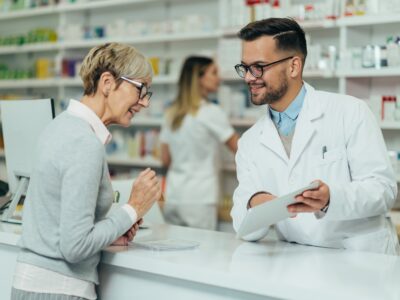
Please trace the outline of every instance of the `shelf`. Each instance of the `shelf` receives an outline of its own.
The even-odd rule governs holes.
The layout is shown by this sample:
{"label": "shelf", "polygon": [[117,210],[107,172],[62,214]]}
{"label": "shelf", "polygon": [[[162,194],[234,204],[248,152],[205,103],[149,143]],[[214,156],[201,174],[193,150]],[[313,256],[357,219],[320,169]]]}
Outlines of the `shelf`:
{"label": "shelf", "polygon": [[231,118],[230,121],[231,125],[237,127],[249,127],[255,124],[257,121],[256,119],[240,118]]}
{"label": "shelf", "polygon": [[55,51],[60,49],[59,43],[55,42],[48,42],[44,43],[36,43],[20,45],[5,46],[1,46],[0,49],[0,55],[12,54],[19,53],[34,52]]}
{"label": "shelf", "polygon": [[[221,72],[221,80],[224,81],[243,81],[244,83],[244,79],[240,77],[239,76],[236,72],[237,71],[231,70],[233,71],[227,71]],[[233,69],[234,69],[233,65],[232,68]]]}
{"label": "shelf", "polygon": [[330,70],[304,70],[303,78],[331,78],[335,77],[334,74],[334,72]]}
{"label": "shelf", "polygon": [[158,84],[156,85],[169,84],[177,84],[178,82],[178,76],[176,75],[159,75],[153,77],[152,85]]}
{"label": "shelf", "polygon": [[[9,89],[23,89],[30,88],[67,87],[82,87],[82,83],[81,78],[78,77],[74,78],[61,78],[39,79],[27,79],[5,80],[0,80],[0,90]],[[152,85],[165,84],[172,84],[177,83],[176,76],[170,76],[164,75],[162,76],[157,76],[153,78]]]}
{"label": "shelf", "polygon": [[117,166],[134,167],[141,167],[145,168],[149,167],[154,168],[162,168],[162,166],[161,162],[153,158],[142,158],[144,159],[138,158],[120,157],[116,157],[110,156],[107,159],[108,164],[111,165]]}
{"label": "shelf", "polygon": [[135,118],[135,117],[132,119],[131,126],[150,126],[157,127],[161,126],[162,122],[162,118],[148,117],[139,117]]}
{"label": "shelf", "polygon": [[0,55],[30,52],[34,52],[51,51],[71,49],[85,49],[100,45],[105,43],[116,42],[127,44],[147,44],[152,43],[173,42],[208,39],[218,39],[221,35],[220,31],[214,30],[216,31],[206,32],[182,33],[148,35],[146,36],[141,36],[134,38],[126,38],[118,37],[110,39],[111,38],[102,38],[83,40],[69,40],[58,42],[35,43],[22,45],[4,46],[0,47]]}
{"label": "shelf", "polygon": [[138,4],[143,4],[159,2],[163,2],[165,0],[104,0],[100,1],[95,1],[87,2],[72,4],[62,4],[57,6],[56,9],[57,13],[70,12],[86,10],[92,10],[105,8],[109,8],[117,6],[129,5]]}
{"label": "shelf", "polygon": [[60,81],[61,83],[62,79],[56,79],[52,78],[54,79],[30,79],[8,80],[0,80],[0,89],[22,89],[31,88],[52,87],[56,87],[60,86]]}
{"label": "shelf", "polygon": [[[79,11],[92,10],[127,5],[144,4],[162,2],[166,0],[103,0],[101,1],[95,1],[79,3],[71,4],[66,4],[54,5],[43,7],[33,8],[29,9],[17,10],[4,13],[0,13],[0,20],[6,20],[20,18],[24,18],[38,16],[42,16],[52,14],[56,14]],[[177,0],[168,0],[171,1],[179,1]]]}
{"label": "shelf", "polygon": [[35,16],[39,16],[57,13],[58,8],[55,6],[49,6],[45,7],[37,8],[18,10],[0,13],[0,20],[6,20],[20,18],[30,17]]}
{"label": "shelf", "polygon": [[166,33],[153,35],[154,34],[132,38],[126,38],[118,37],[110,39],[106,38],[83,40],[73,40],[60,42],[59,45],[60,49],[90,48],[96,46],[100,44],[112,42],[116,42],[128,44],[145,44],[150,43],[171,42],[192,40],[211,39],[215,39],[220,37],[221,35],[219,31],[213,31],[209,32],[199,32],[177,33],[170,34]]}
{"label": "shelf", "polygon": [[380,124],[380,128],[384,130],[400,130],[400,121],[392,121],[390,122],[381,122]]}
{"label": "shelf", "polygon": [[332,28],[337,27],[337,24],[335,20],[323,19],[321,20],[315,20],[299,21],[300,26],[304,29],[306,30],[309,29],[319,29]]}
{"label": "shelf", "polygon": [[[132,121],[131,125],[134,126],[152,126],[157,127],[162,125],[162,118],[150,117],[140,117],[136,118],[133,118]],[[253,125],[254,125],[257,120],[258,119],[240,118],[231,118],[230,121],[231,125],[237,127],[249,127]]]}
{"label": "shelf", "polygon": [[391,77],[389,76],[395,77],[400,76],[400,68],[386,67],[378,69],[372,68],[357,69],[347,70],[337,70],[336,72],[336,76],[341,77]]}
{"label": "shelf", "polygon": [[[336,77],[333,71],[329,70],[305,70],[303,76],[305,78],[332,78]],[[244,83],[244,79],[240,77],[239,76],[235,71],[226,71],[222,73],[221,74],[221,79],[228,82],[231,81],[243,81]]]}
{"label": "shelf", "polygon": [[[334,20],[323,19],[321,20],[300,21],[299,22],[300,26],[304,29],[306,30],[321,29],[330,28],[334,28],[338,26]],[[236,37],[238,33],[245,25],[241,26],[224,28],[222,30],[222,36],[227,37]]]}
{"label": "shelf", "polygon": [[342,26],[367,26],[380,24],[399,23],[400,23],[400,14],[396,13],[398,14],[380,14],[374,15],[354,16],[344,17],[337,20],[337,25]]}

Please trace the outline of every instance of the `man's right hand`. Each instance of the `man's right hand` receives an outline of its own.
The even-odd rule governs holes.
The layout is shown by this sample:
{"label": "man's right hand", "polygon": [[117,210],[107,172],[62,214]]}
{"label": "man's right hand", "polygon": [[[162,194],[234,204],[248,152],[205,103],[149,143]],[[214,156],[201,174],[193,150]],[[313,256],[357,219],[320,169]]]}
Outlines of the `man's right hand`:
{"label": "man's right hand", "polygon": [[248,203],[248,209],[255,206],[259,205],[268,201],[270,201],[276,198],[276,196],[268,193],[258,193],[251,198]]}
{"label": "man's right hand", "polygon": [[149,168],[145,169],[147,170],[142,171],[136,179],[132,187],[130,198],[128,202],[135,210],[137,214],[138,219],[142,218],[156,201],[160,199],[161,195],[161,187],[159,181],[156,176],[155,172]]}

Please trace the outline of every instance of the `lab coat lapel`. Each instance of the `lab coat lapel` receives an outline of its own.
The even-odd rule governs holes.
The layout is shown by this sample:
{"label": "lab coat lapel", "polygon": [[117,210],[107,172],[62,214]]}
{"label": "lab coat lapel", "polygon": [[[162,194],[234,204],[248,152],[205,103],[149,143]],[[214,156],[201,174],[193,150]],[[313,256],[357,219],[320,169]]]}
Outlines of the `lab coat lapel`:
{"label": "lab coat lapel", "polygon": [[322,116],[322,113],[320,101],[316,97],[315,90],[311,86],[304,82],[307,91],[305,97],[303,106],[298,117],[292,143],[289,164],[289,169],[292,169],[309,143],[316,131],[316,125],[314,121]]}
{"label": "lab coat lapel", "polygon": [[260,143],[261,143],[275,153],[282,159],[287,163],[289,159],[285,151],[284,147],[280,138],[277,130],[268,112],[267,111],[267,116],[265,117],[264,122],[262,129],[260,133]]}

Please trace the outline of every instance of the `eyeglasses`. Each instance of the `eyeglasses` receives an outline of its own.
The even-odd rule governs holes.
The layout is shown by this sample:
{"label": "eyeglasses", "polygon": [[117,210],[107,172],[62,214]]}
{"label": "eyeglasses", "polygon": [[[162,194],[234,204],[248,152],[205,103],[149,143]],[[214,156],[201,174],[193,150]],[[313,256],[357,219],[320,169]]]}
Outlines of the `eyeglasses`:
{"label": "eyeglasses", "polygon": [[124,76],[121,76],[120,78],[134,85],[139,91],[139,99],[142,100],[146,98],[149,101],[153,93],[149,91],[148,90],[147,86],[143,83],[133,80],[130,79]]}
{"label": "eyeglasses", "polygon": [[275,64],[285,61],[294,57],[295,56],[290,56],[277,61],[272,62],[267,64],[252,64],[248,66],[244,64],[239,64],[235,65],[235,69],[237,73],[241,78],[245,77],[248,71],[256,78],[259,78],[263,76],[264,70],[266,68]]}

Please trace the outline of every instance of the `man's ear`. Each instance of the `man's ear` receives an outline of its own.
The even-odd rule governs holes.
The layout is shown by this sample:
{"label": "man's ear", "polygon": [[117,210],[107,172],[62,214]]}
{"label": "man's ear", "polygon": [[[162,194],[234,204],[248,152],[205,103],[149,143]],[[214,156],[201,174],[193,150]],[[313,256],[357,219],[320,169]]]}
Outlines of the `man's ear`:
{"label": "man's ear", "polygon": [[291,61],[290,70],[290,77],[295,78],[301,75],[303,67],[303,61],[301,57],[299,56],[294,56]]}
{"label": "man's ear", "polygon": [[106,97],[108,97],[109,94],[112,89],[115,82],[114,79],[114,77],[110,72],[106,71],[101,74],[98,84],[98,90]]}

